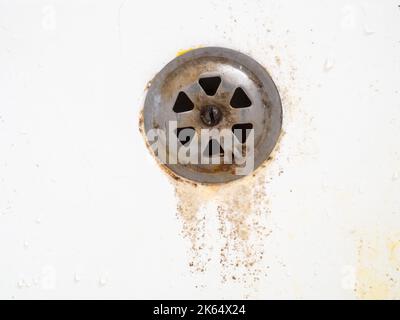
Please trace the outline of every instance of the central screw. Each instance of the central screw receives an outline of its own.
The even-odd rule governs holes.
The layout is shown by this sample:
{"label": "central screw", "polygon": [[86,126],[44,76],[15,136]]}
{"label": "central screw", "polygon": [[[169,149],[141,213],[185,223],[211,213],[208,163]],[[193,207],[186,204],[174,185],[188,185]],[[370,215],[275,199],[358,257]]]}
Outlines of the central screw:
{"label": "central screw", "polygon": [[203,123],[208,126],[214,126],[218,124],[221,120],[222,118],[222,114],[221,110],[217,107],[213,105],[207,105],[209,106],[205,106],[201,109],[200,116],[200,117]]}

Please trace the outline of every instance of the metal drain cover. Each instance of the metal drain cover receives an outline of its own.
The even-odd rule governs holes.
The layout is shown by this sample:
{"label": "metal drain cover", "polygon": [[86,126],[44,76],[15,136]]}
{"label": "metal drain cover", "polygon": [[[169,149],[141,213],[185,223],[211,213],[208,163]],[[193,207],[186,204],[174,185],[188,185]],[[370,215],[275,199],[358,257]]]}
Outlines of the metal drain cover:
{"label": "metal drain cover", "polygon": [[[268,157],[276,144],[281,131],[282,117],[282,108],[279,93],[272,79],[265,69],[253,59],[239,52],[229,49],[217,47],[208,47],[193,50],[175,58],[160,71],[151,82],[145,101],[143,114],[144,128],[146,134],[153,130],[161,130],[167,133],[167,137],[157,137],[158,147],[163,146],[167,151],[163,153],[169,160],[172,153],[187,146],[194,142],[193,135],[201,136],[202,129],[225,129],[236,132],[242,130],[242,136],[236,136],[241,143],[246,144],[246,134],[251,131],[253,135],[253,170],[260,166]],[[224,163],[224,150],[213,140],[209,140],[206,150],[198,149],[211,157],[216,155],[221,158],[221,163],[174,163],[170,161],[162,161],[165,166],[178,176],[201,183],[222,183],[238,179],[243,176],[236,173],[237,163]],[[176,129],[172,132],[170,126],[171,121],[176,121]],[[176,143],[178,150],[173,152],[170,147]],[[149,145],[153,143],[147,134]],[[155,154],[161,158],[159,149]]]}

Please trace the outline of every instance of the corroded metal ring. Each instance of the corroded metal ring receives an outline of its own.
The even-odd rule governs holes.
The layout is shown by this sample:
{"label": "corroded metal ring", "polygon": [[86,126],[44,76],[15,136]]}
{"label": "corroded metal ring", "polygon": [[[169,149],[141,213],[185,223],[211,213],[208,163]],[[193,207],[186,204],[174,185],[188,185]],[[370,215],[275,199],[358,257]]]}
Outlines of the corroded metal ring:
{"label": "corroded metal ring", "polygon": [[[143,115],[145,133],[151,129],[158,128],[167,132],[169,120],[177,120],[178,131],[184,129],[193,130],[197,133],[200,129],[212,127],[219,129],[250,128],[254,129],[254,169],[261,165],[268,157],[276,144],[280,134],[282,122],[282,107],[279,93],[272,79],[266,70],[253,59],[246,55],[230,49],[215,47],[207,47],[193,50],[175,58],[164,67],[155,77],[150,84],[145,101]],[[238,179],[243,177],[234,173],[235,164],[169,164],[164,164],[175,174],[181,177],[201,183],[222,183]],[[188,141],[180,141],[184,144]]]}

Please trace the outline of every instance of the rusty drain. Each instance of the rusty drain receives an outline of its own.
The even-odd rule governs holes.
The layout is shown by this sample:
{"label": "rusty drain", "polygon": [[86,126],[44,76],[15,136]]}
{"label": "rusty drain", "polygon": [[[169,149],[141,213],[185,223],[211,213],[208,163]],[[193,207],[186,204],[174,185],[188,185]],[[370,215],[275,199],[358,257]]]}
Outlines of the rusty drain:
{"label": "rusty drain", "polygon": [[[173,135],[179,148],[190,145],[193,141],[192,137],[203,129],[228,129],[234,132],[242,132],[237,137],[243,145],[246,141],[247,131],[253,129],[254,135],[254,169],[260,166],[268,157],[276,144],[281,130],[282,120],[282,108],[279,93],[272,79],[265,69],[253,59],[246,55],[230,49],[215,47],[207,47],[190,51],[172,60],[159,72],[151,82],[146,96],[143,113],[144,129],[146,134],[153,129],[169,132],[169,121],[176,121],[177,126]],[[214,139],[210,139],[206,150],[200,150],[212,156],[217,153],[222,159],[220,163],[163,163],[176,175],[199,183],[222,183],[242,178],[233,170],[239,165],[235,163],[224,163],[224,151],[219,142]],[[163,145],[168,151],[172,140],[159,138],[158,144]],[[160,158],[160,154],[156,151],[156,155]],[[167,151],[167,158],[171,152]]]}

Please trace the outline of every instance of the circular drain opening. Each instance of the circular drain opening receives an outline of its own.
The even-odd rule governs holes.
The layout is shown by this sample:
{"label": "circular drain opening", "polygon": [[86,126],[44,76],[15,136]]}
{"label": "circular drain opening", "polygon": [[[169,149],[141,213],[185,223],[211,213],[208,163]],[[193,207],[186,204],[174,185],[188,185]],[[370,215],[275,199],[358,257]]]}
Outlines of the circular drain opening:
{"label": "circular drain opening", "polygon": [[[282,108],[279,93],[273,81],[265,69],[253,59],[239,52],[225,48],[209,47],[190,51],[174,59],[163,68],[152,81],[145,100],[143,115],[145,133],[149,144],[160,161],[175,174],[180,177],[202,183],[222,183],[238,179],[250,173],[258,167],[267,159],[277,142],[281,130],[282,118]],[[234,137],[231,142],[220,132],[229,133]],[[207,136],[202,134],[207,130],[214,134]],[[186,161],[181,161],[180,155],[186,155]],[[203,156],[207,159],[212,159],[208,163],[203,161]],[[248,166],[248,170],[238,170]],[[155,139],[154,131],[158,132]]]}

